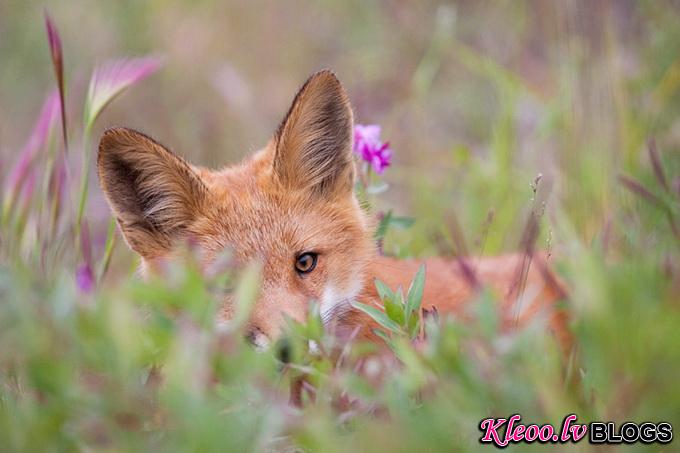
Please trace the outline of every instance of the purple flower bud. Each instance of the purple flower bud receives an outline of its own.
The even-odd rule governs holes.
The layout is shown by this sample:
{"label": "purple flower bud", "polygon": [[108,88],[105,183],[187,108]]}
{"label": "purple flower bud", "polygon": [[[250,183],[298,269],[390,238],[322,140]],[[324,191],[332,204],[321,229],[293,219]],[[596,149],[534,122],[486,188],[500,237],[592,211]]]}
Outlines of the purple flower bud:
{"label": "purple flower bud", "polygon": [[60,104],[60,109],[62,124],[62,133],[65,147],[68,148],[64,92],[63,59],[63,54],[61,40],[56,27],[46,10],[45,13],[45,22],[47,33],[49,46],[59,92]]}
{"label": "purple flower bud", "polygon": [[52,59],[58,76],[62,74],[63,64],[63,56],[61,40],[58,32],[51,18],[47,12],[45,12],[45,22],[48,38],[48,42]]}
{"label": "purple flower bud", "polygon": [[76,279],[76,284],[78,288],[82,293],[87,294],[91,293],[94,288],[94,275],[91,268],[88,264],[83,264],[78,267],[75,277]]}

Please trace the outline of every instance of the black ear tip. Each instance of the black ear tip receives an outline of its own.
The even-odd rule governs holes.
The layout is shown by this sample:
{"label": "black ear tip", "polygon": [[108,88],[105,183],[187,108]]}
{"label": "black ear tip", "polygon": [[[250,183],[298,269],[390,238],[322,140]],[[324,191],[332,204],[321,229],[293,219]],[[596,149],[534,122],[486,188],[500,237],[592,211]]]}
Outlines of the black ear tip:
{"label": "black ear tip", "polygon": [[324,68],[314,73],[310,78],[317,78],[324,79],[337,82],[338,83],[340,83],[337,75],[335,72],[328,68]]}
{"label": "black ear tip", "polygon": [[125,127],[115,126],[107,129],[103,132],[99,142],[98,151],[98,161],[104,155],[113,153],[117,154],[130,149],[144,150],[157,152],[164,151],[172,154],[170,150],[162,144],[151,137],[137,130]]}
{"label": "black ear tip", "polygon": [[115,142],[127,141],[134,138],[153,140],[145,134],[137,130],[125,127],[118,126],[114,126],[106,129],[102,134],[100,141],[100,145],[102,144],[117,143]]}
{"label": "black ear tip", "polygon": [[103,160],[117,148],[117,144],[120,143],[120,137],[125,128],[113,127],[107,129],[103,132],[99,141],[97,157],[97,161],[98,165],[102,164]]}
{"label": "black ear tip", "polygon": [[117,146],[130,140],[130,138],[136,135],[141,135],[141,133],[128,128],[116,126],[118,127],[114,127],[108,128],[103,132],[99,142],[99,154],[111,150],[115,150]]}
{"label": "black ear tip", "polygon": [[102,144],[106,144],[112,141],[123,132],[126,128],[118,127],[111,127],[104,130],[101,136],[100,141],[100,148]]}
{"label": "black ear tip", "polygon": [[305,84],[307,86],[313,85],[314,86],[319,86],[325,88],[330,88],[335,90],[344,91],[341,83],[335,72],[329,69],[323,69],[314,73],[310,76]]}

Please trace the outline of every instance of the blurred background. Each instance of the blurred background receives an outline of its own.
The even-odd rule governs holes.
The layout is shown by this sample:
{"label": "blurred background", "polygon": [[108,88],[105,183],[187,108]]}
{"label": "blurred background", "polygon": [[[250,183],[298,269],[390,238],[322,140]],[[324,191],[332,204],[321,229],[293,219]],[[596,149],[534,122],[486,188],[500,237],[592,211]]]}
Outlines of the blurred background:
{"label": "blurred background", "polygon": [[[48,8],[62,36],[68,90],[67,113],[72,125],[80,122],[82,103],[93,66],[107,59],[151,54],[165,57],[162,70],[115,101],[98,122],[93,137],[110,125],[126,125],[146,132],[196,164],[218,166],[237,161],[266,143],[299,87],[312,72],[325,67],[335,70],[350,94],[358,123],[378,123],[394,151],[394,162],[384,175],[392,189],[380,197],[379,206],[418,219],[414,230],[386,245],[393,254],[444,253],[452,247],[451,230],[461,230],[473,252],[493,252],[517,247],[527,212],[536,208],[532,186],[539,173],[548,216],[564,208],[581,238],[588,242],[601,233],[610,218],[611,199],[620,189],[615,176],[646,164],[645,141],[655,136],[662,150],[677,150],[680,144],[680,6],[676,1],[508,1],[416,2],[376,1],[266,2],[204,1],[98,2],[92,1],[44,2],[3,0],[0,4],[0,161],[5,169],[26,139],[45,95],[54,85],[43,21],[43,10]],[[92,195],[89,212],[95,230],[105,231],[108,212],[99,195]],[[542,239],[551,242],[549,230]]]}
{"label": "blurred background", "polygon": [[[680,0],[476,1],[188,1],[0,0],[0,184],[3,190],[0,217],[0,437],[9,451],[67,450],[178,451],[451,451],[452,443],[476,452],[481,418],[519,413],[529,422],[560,424],[566,414],[577,413],[580,420],[673,422],[678,428],[680,411],[680,153]],[[216,167],[237,161],[266,144],[303,81],[321,67],[335,70],[350,94],[357,123],[379,124],[395,155],[382,177],[390,189],[367,197],[375,215],[395,216],[382,245],[386,253],[402,256],[499,253],[527,246],[528,218],[540,220],[537,248],[553,252],[551,265],[569,291],[567,306],[576,345],[567,355],[560,352],[541,323],[513,334],[500,331],[489,293],[480,292],[471,320],[444,320],[424,348],[401,337],[403,362],[386,372],[386,382],[363,379],[351,362],[342,368],[310,351],[308,339],[323,345],[320,321],[312,319],[297,336],[300,368],[282,369],[272,354],[258,354],[244,344],[238,325],[225,335],[214,324],[214,290],[191,265],[168,278],[144,283],[135,277],[136,260],[117,235],[89,160],[90,190],[81,188],[81,163],[94,155],[101,130],[117,124],[143,130],[195,164]],[[90,142],[83,143],[83,107],[94,68],[111,59],[161,55],[164,67],[117,97],[96,121]],[[69,145],[65,154],[55,107],[51,111],[53,127],[35,147],[33,128],[55,80],[45,28],[44,10],[48,10],[63,42]],[[299,382],[301,368],[319,397],[295,411],[287,404],[290,384]],[[247,274],[238,283],[251,298],[257,293],[257,279]],[[346,411],[329,403],[348,393],[356,404]],[[157,387],[157,364],[161,364],[167,384]],[[83,224],[76,214],[85,198]]]}

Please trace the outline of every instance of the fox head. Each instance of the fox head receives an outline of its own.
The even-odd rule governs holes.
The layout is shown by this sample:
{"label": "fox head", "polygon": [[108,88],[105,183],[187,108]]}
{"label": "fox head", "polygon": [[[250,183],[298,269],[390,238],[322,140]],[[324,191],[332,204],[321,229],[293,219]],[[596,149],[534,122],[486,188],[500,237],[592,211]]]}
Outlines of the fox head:
{"label": "fox head", "polygon": [[[332,71],[322,71],[311,76],[298,92],[287,114],[267,146],[240,164],[216,170],[193,166],[144,134],[125,128],[113,128],[104,132],[99,145],[98,173],[101,186],[122,234],[130,248],[141,256],[143,269],[152,269],[160,262],[173,258],[173,249],[183,241],[190,240],[200,248],[207,262],[224,250],[229,250],[238,264],[256,260],[261,264],[261,289],[249,320],[248,337],[257,346],[266,346],[279,335],[287,316],[299,321],[305,318],[311,301],[318,301],[324,319],[361,291],[366,267],[374,251],[370,223],[353,193],[355,170],[352,150],[353,134],[353,115],[346,93]],[[226,294],[221,317],[228,320],[234,311],[231,296]]]}

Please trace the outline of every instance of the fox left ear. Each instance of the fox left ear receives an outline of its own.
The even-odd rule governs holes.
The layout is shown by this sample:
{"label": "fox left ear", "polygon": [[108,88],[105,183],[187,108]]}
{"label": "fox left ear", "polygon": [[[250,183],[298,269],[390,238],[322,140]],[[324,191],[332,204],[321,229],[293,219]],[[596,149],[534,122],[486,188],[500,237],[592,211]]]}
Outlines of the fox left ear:
{"label": "fox left ear", "polygon": [[336,76],[330,70],[323,70],[311,76],[302,87],[296,96],[287,114],[274,136],[275,154],[272,171],[285,188],[311,190],[322,196],[329,196],[350,193],[353,187],[355,175],[352,151],[353,127],[353,116],[348,97]]}
{"label": "fox left ear", "polygon": [[128,245],[144,258],[153,258],[171,249],[175,243],[185,235],[187,228],[202,211],[207,202],[208,192],[201,178],[184,160],[142,133],[127,128],[115,128],[105,131],[100,141],[97,165],[101,187]]}

